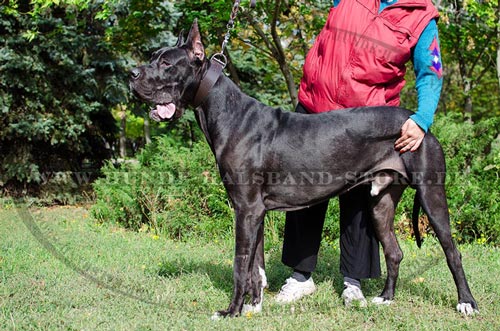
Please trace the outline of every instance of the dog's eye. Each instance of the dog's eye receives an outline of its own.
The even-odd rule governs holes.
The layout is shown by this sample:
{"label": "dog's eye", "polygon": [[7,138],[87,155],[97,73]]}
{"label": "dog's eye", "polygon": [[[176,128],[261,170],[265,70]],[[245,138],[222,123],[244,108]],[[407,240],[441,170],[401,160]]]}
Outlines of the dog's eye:
{"label": "dog's eye", "polygon": [[172,64],[171,64],[166,60],[162,60],[160,63],[161,68],[166,69],[172,66]]}

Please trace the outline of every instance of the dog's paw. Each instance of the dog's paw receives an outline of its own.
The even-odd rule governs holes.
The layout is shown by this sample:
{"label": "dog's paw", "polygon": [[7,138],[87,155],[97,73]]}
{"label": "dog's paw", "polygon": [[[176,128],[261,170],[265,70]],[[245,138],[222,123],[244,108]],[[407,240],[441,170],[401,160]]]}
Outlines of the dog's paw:
{"label": "dog's paw", "polygon": [[211,317],[212,322],[213,321],[216,321],[222,319],[224,316],[218,311],[214,313]]}
{"label": "dog's paw", "polygon": [[235,314],[230,313],[232,312],[226,311],[217,311],[211,316],[211,320],[213,321],[217,321],[227,317],[235,317],[239,315]]}
{"label": "dog's paw", "polygon": [[212,321],[216,321],[227,317],[234,317],[238,316],[236,314],[232,314],[229,310],[224,310],[222,311],[218,311],[214,313],[211,317],[211,318]]}
{"label": "dog's paw", "polygon": [[462,313],[463,315],[468,316],[472,315],[476,313],[479,313],[479,310],[474,308],[472,304],[470,303],[459,303],[456,308],[458,312]]}
{"label": "dog's paw", "polygon": [[244,315],[248,313],[254,314],[256,313],[260,313],[262,310],[262,303],[259,303],[254,305],[248,304],[244,304],[242,309],[241,314]]}
{"label": "dog's paw", "polygon": [[372,303],[378,305],[389,305],[393,303],[393,300],[389,300],[382,297],[375,297],[372,299]]}
{"label": "dog's paw", "polygon": [[237,317],[242,315],[236,310],[230,309],[226,310],[221,310],[216,312],[211,316],[211,320],[214,321],[221,320],[219,319],[230,317]]}

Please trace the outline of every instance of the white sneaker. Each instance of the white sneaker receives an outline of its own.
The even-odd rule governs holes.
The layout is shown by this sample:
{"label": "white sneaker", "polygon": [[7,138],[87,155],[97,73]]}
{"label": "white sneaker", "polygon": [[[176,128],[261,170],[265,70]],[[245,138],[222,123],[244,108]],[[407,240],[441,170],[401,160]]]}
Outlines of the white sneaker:
{"label": "white sneaker", "polygon": [[286,280],[286,281],[275,298],[276,302],[284,304],[285,303],[290,303],[295,301],[305,296],[313,293],[317,289],[311,276],[307,281],[300,282],[295,279],[291,277]]}
{"label": "white sneaker", "polygon": [[342,297],[344,301],[344,305],[347,307],[356,306],[362,307],[366,307],[367,306],[367,302],[360,288],[354,285],[347,282],[344,282],[344,287],[345,285],[342,295]]}

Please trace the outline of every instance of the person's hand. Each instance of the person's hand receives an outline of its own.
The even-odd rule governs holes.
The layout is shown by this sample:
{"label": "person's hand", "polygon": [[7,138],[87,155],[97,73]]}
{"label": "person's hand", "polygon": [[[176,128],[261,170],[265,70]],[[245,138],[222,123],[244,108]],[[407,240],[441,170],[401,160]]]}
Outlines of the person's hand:
{"label": "person's hand", "polygon": [[425,133],[412,119],[408,119],[402,127],[401,132],[401,136],[395,143],[395,149],[400,151],[401,154],[409,150],[414,153],[419,147],[425,135]]}

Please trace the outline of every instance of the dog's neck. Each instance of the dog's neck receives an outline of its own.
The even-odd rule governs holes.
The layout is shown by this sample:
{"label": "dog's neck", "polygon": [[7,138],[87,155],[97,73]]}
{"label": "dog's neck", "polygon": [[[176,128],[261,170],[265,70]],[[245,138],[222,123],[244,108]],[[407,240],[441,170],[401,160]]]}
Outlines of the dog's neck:
{"label": "dog's neck", "polygon": [[221,150],[230,143],[234,136],[231,132],[237,131],[244,122],[244,117],[249,115],[248,111],[254,111],[255,107],[250,107],[251,104],[260,102],[252,98],[241,92],[238,86],[222,73],[221,75],[201,105],[195,109],[195,112],[198,123],[204,134],[212,150],[216,156],[220,155]]}
{"label": "dog's neck", "polygon": [[209,61],[205,61],[203,67],[205,73],[204,73],[200,83],[199,84],[192,103],[194,107],[198,107],[204,100],[208,95],[210,91],[215,84],[223,73],[223,71],[225,64],[216,57],[212,57]]}

